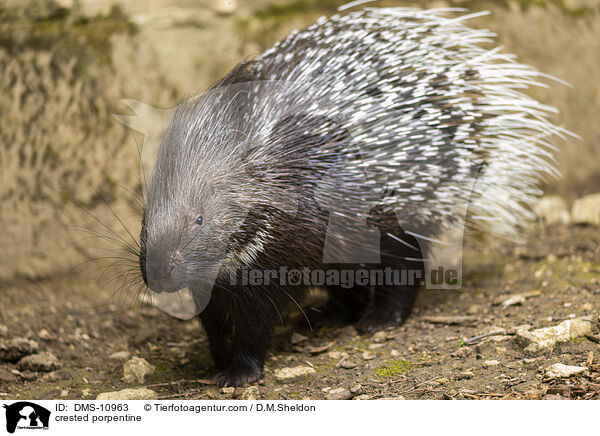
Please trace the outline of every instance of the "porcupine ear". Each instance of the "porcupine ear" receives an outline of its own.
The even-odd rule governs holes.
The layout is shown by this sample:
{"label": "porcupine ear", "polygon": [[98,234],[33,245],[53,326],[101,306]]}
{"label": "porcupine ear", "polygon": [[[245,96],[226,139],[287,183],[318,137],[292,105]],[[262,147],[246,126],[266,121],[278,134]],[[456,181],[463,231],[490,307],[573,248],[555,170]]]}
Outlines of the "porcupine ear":
{"label": "porcupine ear", "polygon": [[212,85],[209,89],[213,89],[218,87],[238,84],[260,80],[260,76],[256,67],[258,63],[257,61],[246,61],[238,64],[225,76]]}

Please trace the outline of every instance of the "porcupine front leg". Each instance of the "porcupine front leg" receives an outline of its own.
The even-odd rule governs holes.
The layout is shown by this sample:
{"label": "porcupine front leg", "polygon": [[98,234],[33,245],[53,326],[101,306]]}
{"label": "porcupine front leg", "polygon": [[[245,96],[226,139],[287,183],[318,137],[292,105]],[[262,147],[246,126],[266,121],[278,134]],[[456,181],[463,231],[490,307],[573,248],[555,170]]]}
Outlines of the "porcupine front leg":
{"label": "porcupine front leg", "polygon": [[232,327],[232,322],[229,311],[223,309],[225,307],[223,299],[219,299],[219,295],[213,295],[213,297],[205,309],[200,315],[201,322],[208,337],[210,351],[216,366],[220,371],[226,368],[230,365],[232,358],[232,345],[231,341]]}
{"label": "porcupine front leg", "polygon": [[[264,302],[260,297],[261,293],[269,292],[269,289],[253,289],[251,293],[247,293],[238,299],[231,312],[232,325],[231,344],[231,358],[228,366],[214,377],[217,385],[222,387],[231,386],[240,386],[256,382],[260,379],[266,356],[273,334],[279,308],[270,303]],[[246,296],[252,296],[252,298],[243,298]]]}
{"label": "porcupine front leg", "polygon": [[[361,333],[371,333],[402,324],[410,314],[418,291],[421,287],[425,272],[423,258],[418,242],[415,238],[405,233],[401,227],[399,225],[392,227],[381,227],[380,248],[381,265],[371,265],[371,268],[391,269],[397,271],[396,276],[400,283],[385,283],[381,285],[374,285],[373,300],[354,327]],[[404,243],[397,240],[401,239]],[[403,276],[402,271],[406,272]]]}

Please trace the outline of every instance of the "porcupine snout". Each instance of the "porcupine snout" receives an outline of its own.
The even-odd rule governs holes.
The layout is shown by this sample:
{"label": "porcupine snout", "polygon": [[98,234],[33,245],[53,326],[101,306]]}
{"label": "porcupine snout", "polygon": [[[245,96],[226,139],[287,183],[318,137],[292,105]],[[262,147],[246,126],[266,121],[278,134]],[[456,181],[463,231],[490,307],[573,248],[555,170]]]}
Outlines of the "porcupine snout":
{"label": "porcupine snout", "polygon": [[179,250],[174,250],[162,255],[157,253],[147,252],[145,270],[146,282],[149,288],[156,292],[175,292],[186,286],[184,266],[184,259]]}

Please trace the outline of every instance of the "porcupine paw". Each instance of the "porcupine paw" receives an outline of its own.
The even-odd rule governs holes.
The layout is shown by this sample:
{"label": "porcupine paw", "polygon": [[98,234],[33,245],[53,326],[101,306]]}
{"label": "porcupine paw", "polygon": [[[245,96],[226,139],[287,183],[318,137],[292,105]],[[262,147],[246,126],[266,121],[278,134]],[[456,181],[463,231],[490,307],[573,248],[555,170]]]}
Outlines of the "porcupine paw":
{"label": "porcupine paw", "polygon": [[248,367],[234,366],[233,365],[228,368],[216,374],[214,378],[215,383],[220,387],[234,387],[241,386],[259,381],[261,376],[261,369],[257,366]]}
{"label": "porcupine paw", "polygon": [[371,307],[364,313],[355,325],[357,331],[362,334],[368,334],[388,328],[401,325],[405,321],[408,316],[405,310],[398,308],[393,308]]}

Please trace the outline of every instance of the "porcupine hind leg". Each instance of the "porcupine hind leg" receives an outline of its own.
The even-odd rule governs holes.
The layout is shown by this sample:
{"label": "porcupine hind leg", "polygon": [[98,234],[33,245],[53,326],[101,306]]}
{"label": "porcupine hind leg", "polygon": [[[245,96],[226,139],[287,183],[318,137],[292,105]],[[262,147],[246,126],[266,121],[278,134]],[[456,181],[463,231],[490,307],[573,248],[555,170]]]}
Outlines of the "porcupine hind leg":
{"label": "porcupine hind leg", "polygon": [[[373,301],[354,326],[361,333],[370,333],[402,324],[408,317],[411,311],[418,291],[421,286],[424,275],[424,265],[422,253],[417,240],[413,237],[405,233],[399,225],[391,226],[387,225],[380,227],[381,234],[380,241],[380,251],[381,265],[371,265],[371,268],[380,268],[383,272],[383,284],[373,284]],[[392,217],[386,217],[383,222],[391,222]],[[390,272],[385,274],[386,269]]]}
{"label": "porcupine hind leg", "polygon": [[337,326],[355,322],[359,319],[359,315],[363,312],[369,303],[370,295],[370,291],[368,287],[356,286],[349,288],[340,285],[327,287],[328,295],[328,301],[319,307],[310,307],[307,311],[307,315],[312,328],[314,329],[324,326]]}

